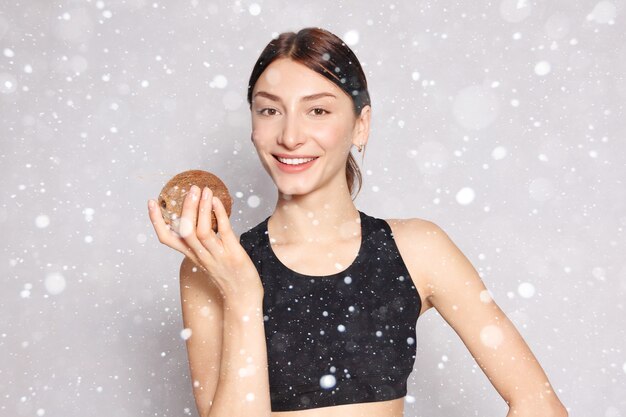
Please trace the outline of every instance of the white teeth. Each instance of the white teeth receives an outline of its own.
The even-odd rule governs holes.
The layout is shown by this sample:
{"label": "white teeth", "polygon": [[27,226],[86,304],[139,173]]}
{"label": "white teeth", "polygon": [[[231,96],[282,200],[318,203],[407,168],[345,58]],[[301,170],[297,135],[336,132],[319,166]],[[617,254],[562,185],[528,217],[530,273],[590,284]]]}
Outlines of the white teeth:
{"label": "white teeth", "polygon": [[283,163],[292,165],[296,165],[308,162],[317,158],[287,158],[277,157],[278,160]]}

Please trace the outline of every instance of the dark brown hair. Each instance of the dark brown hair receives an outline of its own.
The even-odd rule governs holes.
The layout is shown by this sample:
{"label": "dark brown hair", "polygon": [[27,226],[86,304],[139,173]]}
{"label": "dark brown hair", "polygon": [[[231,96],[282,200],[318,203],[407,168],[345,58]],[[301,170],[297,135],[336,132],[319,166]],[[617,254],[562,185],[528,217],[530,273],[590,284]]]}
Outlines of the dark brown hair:
{"label": "dark brown hair", "polygon": [[[255,64],[248,84],[247,99],[251,109],[253,89],[258,79],[265,69],[275,60],[281,58],[289,58],[308,67],[312,70],[322,75],[334,83],[352,99],[355,117],[359,117],[363,107],[371,104],[365,75],[355,54],[339,37],[324,29],[316,27],[308,27],[296,32],[284,32],[268,43]],[[351,196],[353,193],[355,180],[359,185],[353,200],[361,189],[362,183],[362,176],[359,168],[354,158],[350,152],[346,165],[346,178]]]}

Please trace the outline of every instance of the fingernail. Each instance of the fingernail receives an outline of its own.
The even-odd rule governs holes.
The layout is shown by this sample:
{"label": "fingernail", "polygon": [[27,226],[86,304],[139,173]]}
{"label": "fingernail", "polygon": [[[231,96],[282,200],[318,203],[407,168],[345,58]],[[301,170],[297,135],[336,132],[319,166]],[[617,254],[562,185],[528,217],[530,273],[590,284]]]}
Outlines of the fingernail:
{"label": "fingernail", "polygon": [[208,187],[204,187],[202,194],[202,200],[206,200],[208,197],[208,189],[209,191]]}

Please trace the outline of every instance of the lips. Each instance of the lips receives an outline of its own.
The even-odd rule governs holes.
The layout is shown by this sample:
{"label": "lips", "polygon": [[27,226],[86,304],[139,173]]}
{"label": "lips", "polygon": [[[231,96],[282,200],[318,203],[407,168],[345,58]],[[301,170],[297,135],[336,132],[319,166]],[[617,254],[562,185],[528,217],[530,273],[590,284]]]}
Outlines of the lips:
{"label": "lips", "polygon": [[[319,157],[314,157],[306,162],[296,164],[292,164],[284,163],[279,160],[277,155],[273,155],[275,160],[277,161],[277,165],[280,170],[284,172],[290,173],[294,173],[301,172],[307,169],[312,166]],[[288,158],[291,159],[298,159],[296,158]]]}
{"label": "lips", "polygon": [[280,157],[281,158],[291,159],[295,159],[302,158],[300,159],[316,158],[320,156],[316,155],[297,155],[279,154],[271,154],[276,158]]}

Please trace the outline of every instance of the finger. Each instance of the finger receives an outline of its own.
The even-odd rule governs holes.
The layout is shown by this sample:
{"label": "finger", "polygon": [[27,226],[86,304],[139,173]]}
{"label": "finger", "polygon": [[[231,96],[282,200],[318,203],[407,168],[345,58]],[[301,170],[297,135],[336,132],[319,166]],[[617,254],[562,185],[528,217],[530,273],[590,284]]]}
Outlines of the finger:
{"label": "finger", "polygon": [[205,247],[203,245],[198,239],[196,235],[197,215],[200,195],[198,186],[193,185],[185,197],[183,202],[183,206],[179,226],[179,233],[181,237],[196,255],[200,255],[205,251]]}
{"label": "finger", "polygon": [[193,185],[192,186],[183,199],[183,205],[179,225],[179,233],[183,239],[192,234],[195,234],[197,218],[197,208],[199,199],[197,186]]}
{"label": "finger", "polygon": [[227,212],[222,202],[218,197],[213,197],[213,209],[214,209],[217,221],[219,234],[223,241],[227,242],[232,245],[233,239],[235,236],[233,232]]}
{"label": "finger", "polygon": [[211,214],[212,208],[212,198],[213,194],[209,187],[204,187],[204,188],[200,202],[198,217],[197,235],[198,239],[202,242],[208,238],[211,237],[215,238],[215,233],[212,229],[212,218]]}
{"label": "finger", "polygon": [[[175,233],[165,221],[159,208],[155,201],[149,199],[148,211],[149,209],[149,216],[158,238],[160,242],[182,253],[187,256],[190,256],[190,249],[186,243]],[[151,208],[150,202],[154,203]]]}

